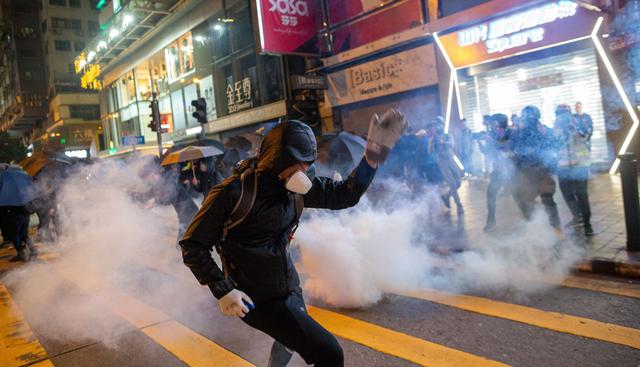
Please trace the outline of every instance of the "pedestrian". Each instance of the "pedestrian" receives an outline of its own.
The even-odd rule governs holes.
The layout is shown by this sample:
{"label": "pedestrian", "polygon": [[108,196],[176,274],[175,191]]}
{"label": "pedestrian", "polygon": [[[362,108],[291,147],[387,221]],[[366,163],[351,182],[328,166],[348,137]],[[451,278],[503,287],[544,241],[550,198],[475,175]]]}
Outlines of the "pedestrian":
{"label": "pedestrian", "polygon": [[450,200],[452,196],[457,207],[457,213],[462,214],[464,210],[457,191],[461,184],[461,177],[462,173],[460,169],[457,165],[454,159],[453,146],[453,142],[450,135],[444,132],[444,120],[439,116],[431,121],[427,126],[427,134],[429,137],[429,146],[428,150],[430,155],[434,157],[446,188],[446,192],[441,197],[446,207],[450,209]]}
{"label": "pedestrian", "polygon": [[468,128],[466,119],[462,119],[460,123],[461,125],[458,134],[457,144],[457,148],[458,153],[466,174],[470,175],[474,175],[474,170],[472,158],[473,152],[474,143],[473,134],[470,128]]}
{"label": "pedestrian", "polygon": [[497,195],[500,189],[510,187],[509,184],[513,177],[514,170],[511,151],[511,130],[508,125],[508,116],[499,113],[492,115],[489,127],[489,131],[478,136],[478,144],[481,151],[485,156],[491,170],[486,194],[487,202],[487,215],[486,224],[484,230],[489,231],[495,227],[496,223],[496,218],[495,216]]}
{"label": "pedestrian", "polygon": [[[224,315],[240,317],[247,324],[275,338],[269,366],[283,366],[287,364],[293,351],[298,352],[306,362],[318,366],[343,366],[343,352],[335,337],[308,315],[302,295],[299,278],[288,251],[288,247],[303,207],[314,208],[341,209],[356,205],[373,178],[377,165],[383,161],[406,127],[403,115],[391,109],[380,118],[374,115],[370,125],[365,156],[345,181],[337,181],[324,177],[308,178],[305,172],[317,158],[316,141],[310,126],[298,121],[283,122],[270,131],[263,140],[258,157],[244,161],[228,179],[212,189],[181,241],[183,259],[200,283],[209,287],[216,298]],[[223,272],[215,263],[210,252],[213,246],[220,252]]]}
{"label": "pedestrian", "polygon": [[573,116],[575,120],[576,127],[582,131],[588,132],[588,135],[585,135],[585,142],[590,152],[591,148],[591,137],[593,130],[593,123],[592,119],[590,115],[584,112],[582,103],[579,101],[575,103],[575,113]]}
{"label": "pedestrian", "polygon": [[5,206],[0,206],[0,231],[2,231],[2,236],[3,240],[0,246],[1,247],[7,244],[12,243],[13,233],[12,235],[9,213],[9,208]]}
{"label": "pedestrian", "polygon": [[[31,211],[28,204],[24,206],[8,206],[8,215],[11,228],[11,232],[13,236],[12,241],[17,254],[8,261],[13,262],[21,261],[25,262],[37,257],[37,251],[29,237],[28,233]],[[25,251],[25,245],[29,251],[28,255]]]}
{"label": "pedestrian", "polygon": [[523,108],[521,115],[522,128],[515,130],[513,135],[512,146],[516,167],[515,185],[513,196],[525,219],[530,220],[532,216],[536,197],[540,196],[548,216],[550,224],[557,232],[561,233],[557,206],[553,198],[556,186],[553,174],[557,165],[557,153],[558,144],[551,129],[542,124],[540,112],[537,107],[529,105]]}
{"label": "pedestrian", "polygon": [[593,229],[590,221],[591,213],[588,192],[588,183],[590,172],[590,154],[588,140],[592,133],[592,127],[590,123],[579,122],[577,118],[578,114],[572,115],[569,105],[558,105],[555,112],[556,116],[554,132],[561,145],[558,151],[558,168],[557,173],[559,184],[563,197],[573,216],[572,220],[567,225],[572,226],[583,225],[585,236],[593,236]]}

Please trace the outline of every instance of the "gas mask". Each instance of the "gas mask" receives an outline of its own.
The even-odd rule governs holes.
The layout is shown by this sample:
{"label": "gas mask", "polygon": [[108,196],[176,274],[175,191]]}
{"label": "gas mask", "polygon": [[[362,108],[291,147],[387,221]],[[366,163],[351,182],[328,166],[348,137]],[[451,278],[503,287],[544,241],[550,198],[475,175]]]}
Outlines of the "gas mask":
{"label": "gas mask", "polygon": [[306,173],[300,170],[297,171],[288,178],[285,183],[285,188],[290,191],[296,193],[304,195],[311,189],[312,185],[312,180],[315,175],[315,167],[313,164],[307,169]]}

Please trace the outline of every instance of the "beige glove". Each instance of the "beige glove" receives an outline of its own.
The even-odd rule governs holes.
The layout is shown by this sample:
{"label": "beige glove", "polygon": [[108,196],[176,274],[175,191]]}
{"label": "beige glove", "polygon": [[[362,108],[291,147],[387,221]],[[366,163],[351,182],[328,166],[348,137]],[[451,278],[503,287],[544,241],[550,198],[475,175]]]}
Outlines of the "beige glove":
{"label": "beige glove", "polygon": [[233,289],[228,293],[218,300],[220,308],[222,313],[227,316],[231,316],[244,317],[253,307],[253,301],[243,292],[237,289]]}
{"label": "beige glove", "polygon": [[403,135],[406,130],[408,125],[403,114],[395,109],[388,109],[380,118],[375,112],[371,119],[368,134],[367,145],[365,155],[368,160],[378,163],[383,163],[386,159],[388,154],[399,138]]}

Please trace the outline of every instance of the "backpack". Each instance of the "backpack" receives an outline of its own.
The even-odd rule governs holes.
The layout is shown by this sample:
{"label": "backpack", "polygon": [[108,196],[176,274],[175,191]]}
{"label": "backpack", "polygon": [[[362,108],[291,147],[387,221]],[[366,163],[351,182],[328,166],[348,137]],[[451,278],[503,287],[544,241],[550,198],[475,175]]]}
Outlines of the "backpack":
{"label": "backpack", "polygon": [[[228,269],[222,251],[221,245],[225,240],[227,235],[230,230],[241,224],[250,212],[255,202],[257,194],[257,187],[258,175],[256,174],[257,162],[257,158],[240,161],[234,170],[234,174],[239,175],[241,183],[241,190],[239,198],[228,217],[223,226],[221,238],[216,244],[216,250],[221,259],[225,276],[228,276]],[[289,236],[289,240],[293,239],[294,234],[297,229],[299,221],[304,205],[303,195],[298,194],[294,194],[294,203],[296,212],[294,226]]]}

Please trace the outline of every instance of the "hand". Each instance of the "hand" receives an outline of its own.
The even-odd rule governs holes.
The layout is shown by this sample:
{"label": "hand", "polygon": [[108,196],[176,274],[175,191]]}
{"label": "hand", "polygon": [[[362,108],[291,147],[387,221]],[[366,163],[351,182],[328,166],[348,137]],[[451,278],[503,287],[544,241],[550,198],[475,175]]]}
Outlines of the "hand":
{"label": "hand", "polygon": [[365,156],[368,162],[378,163],[383,163],[391,149],[397,141],[404,133],[407,127],[407,123],[403,114],[394,109],[388,109],[380,118],[376,113],[372,116],[369,128]]}
{"label": "hand", "polygon": [[244,317],[250,310],[250,308],[253,309],[253,301],[244,292],[234,289],[219,299],[219,305],[222,313],[227,316],[233,316]]}

